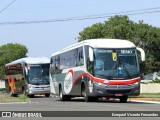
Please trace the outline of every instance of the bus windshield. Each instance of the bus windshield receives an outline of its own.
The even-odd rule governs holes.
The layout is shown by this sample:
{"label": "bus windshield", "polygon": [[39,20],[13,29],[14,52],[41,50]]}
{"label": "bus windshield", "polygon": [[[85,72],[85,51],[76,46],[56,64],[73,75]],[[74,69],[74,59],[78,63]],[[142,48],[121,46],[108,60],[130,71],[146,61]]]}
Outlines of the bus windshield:
{"label": "bus windshield", "polygon": [[49,85],[49,64],[32,64],[28,69],[28,76],[29,80],[28,78],[29,81],[28,82],[29,84],[38,85]]}
{"label": "bus windshield", "polygon": [[136,77],[138,77],[140,72],[139,69],[138,61],[137,56],[136,50],[132,48],[133,49],[94,49],[95,60],[94,63],[94,75],[97,77],[107,79],[126,79],[130,79]]}

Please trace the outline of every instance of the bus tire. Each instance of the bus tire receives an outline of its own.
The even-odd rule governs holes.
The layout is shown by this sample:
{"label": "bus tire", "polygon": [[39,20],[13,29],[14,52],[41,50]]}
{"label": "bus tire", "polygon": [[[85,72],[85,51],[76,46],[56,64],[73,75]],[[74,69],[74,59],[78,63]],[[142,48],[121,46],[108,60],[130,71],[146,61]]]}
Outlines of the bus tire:
{"label": "bus tire", "polygon": [[91,102],[91,97],[88,96],[86,92],[85,92],[84,96],[85,102]]}
{"label": "bus tire", "polygon": [[34,98],[35,95],[28,95],[29,98]]}
{"label": "bus tire", "polygon": [[61,101],[70,101],[71,100],[71,96],[63,95],[62,87],[60,85],[59,92],[59,96]]}
{"label": "bus tire", "polygon": [[45,94],[45,97],[50,97],[50,94]]}
{"label": "bus tire", "polygon": [[120,99],[120,103],[126,103],[128,99],[128,96],[122,96],[118,99]]}
{"label": "bus tire", "polygon": [[11,89],[10,90],[9,95],[11,96],[9,97],[14,97]]}
{"label": "bus tire", "polygon": [[23,86],[22,90],[22,94],[25,95],[27,94],[25,88]]}
{"label": "bus tire", "polygon": [[62,87],[60,85],[59,90],[59,96],[61,101],[65,101],[65,96],[63,94]]}
{"label": "bus tire", "polygon": [[92,97],[91,100],[93,102],[97,102],[99,98],[97,97]]}
{"label": "bus tire", "polygon": [[17,95],[15,93],[14,95],[12,91],[10,87],[10,92],[9,93],[10,97],[17,97]]}
{"label": "bus tire", "polygon": [[81,88],[81,93],[84,98],[85,102],[90,102],[91,100],[91,96],[90,98],[86,92],[86,89],[84,83],[82,83]]}

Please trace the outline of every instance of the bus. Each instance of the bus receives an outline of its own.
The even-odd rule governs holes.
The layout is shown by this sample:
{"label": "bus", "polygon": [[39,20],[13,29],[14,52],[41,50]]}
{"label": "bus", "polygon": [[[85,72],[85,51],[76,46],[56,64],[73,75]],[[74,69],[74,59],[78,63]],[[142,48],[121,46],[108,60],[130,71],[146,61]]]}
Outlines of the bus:
{"label": "bus", "polygon": [[14,61],[5,65],[5,80],[6,92],[10,94],[12,96],[16,96],[19,94],[23,94],[28,96],[29,97],[34,97],[34,95],[46,95],[44,96],[49,97],[50,95],[50,91],[49,74],[50,60],[49,58],[41,57],[25,57],[27,58],[22,58]]}
{"label": "bus", "polygon": [[145,62],[145,54],[143,49],[137,47],[131,42],[126,40],[114,39],[89,39],[91,40],[86,40],[75,44],[65,48],[57,52],[52,54],[50,62],[50,81],[51,93],[59,95],[61,101],[66,101],[71,100],[72,97],[84,97],[86,102],[92,101],[96,101],[100,98],[106,97],[111,98],[117,98],[123,103],[127,102],[129,96],[138,96],[140,93],[140,68],[138,58],[137,51],[139,51],[141,56],[141,60]]}

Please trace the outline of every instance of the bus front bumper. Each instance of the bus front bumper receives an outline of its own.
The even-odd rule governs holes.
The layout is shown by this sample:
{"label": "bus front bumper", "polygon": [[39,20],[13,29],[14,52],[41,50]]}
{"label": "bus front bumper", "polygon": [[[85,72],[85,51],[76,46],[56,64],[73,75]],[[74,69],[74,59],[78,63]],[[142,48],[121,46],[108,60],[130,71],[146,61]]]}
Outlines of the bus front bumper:
{"label": "bus front bumper", "polygon": [[50,94],[50,90],[28,90],[27,94],[30,95],[37,95]]}
{"label": "bus front bumper", "polygon": [[107,86],[95,85],[94,83],[94,90],[92,95],[94,96],[103,97],[112,96],[112,97],[127,96],[136,96],[140,95],[140,84],[134,85],[117,85]]}
{"label": "bus front bumper", "polygon": [[44,85],[35,86],[31,85],[33,86],[29,86],[28,90],[26,91],[27,95],[37,95],[46,94],[50,94],[50,86],[46,85],[48,86]]}

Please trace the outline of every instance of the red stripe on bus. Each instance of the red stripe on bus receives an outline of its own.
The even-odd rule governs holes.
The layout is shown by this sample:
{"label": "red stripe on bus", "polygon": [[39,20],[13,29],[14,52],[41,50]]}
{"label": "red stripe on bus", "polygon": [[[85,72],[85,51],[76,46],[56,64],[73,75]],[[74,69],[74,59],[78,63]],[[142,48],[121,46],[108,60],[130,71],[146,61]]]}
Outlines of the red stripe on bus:
{"label": "red stripe on bus", "polygon": [[[80,79],[83,77],[89,77],[90,79],[91,80],[95,82],[98,82],[110,85],[122,85],[133,84],[140,81],[142,79],[140,77],[132,79],[122,80],[108,80],[95,77],[87,73],[84,73],[80,75],[73,81],[73,85],[74,84]],[[73,70],[72,72],[74,73]]]}
{"label": "red stripe on bus", "polygon": [[70,73],[72,74],[72,81],[74,84],[74,71],[71,69],[70,69],[67,74]]}
{"label": "red stripe on bus", "polygon": [[110,80],[108,84],[111,85],[122,85],[133,84],[140,81],[142,79],[139,77],[137,78],[126,80]]}

